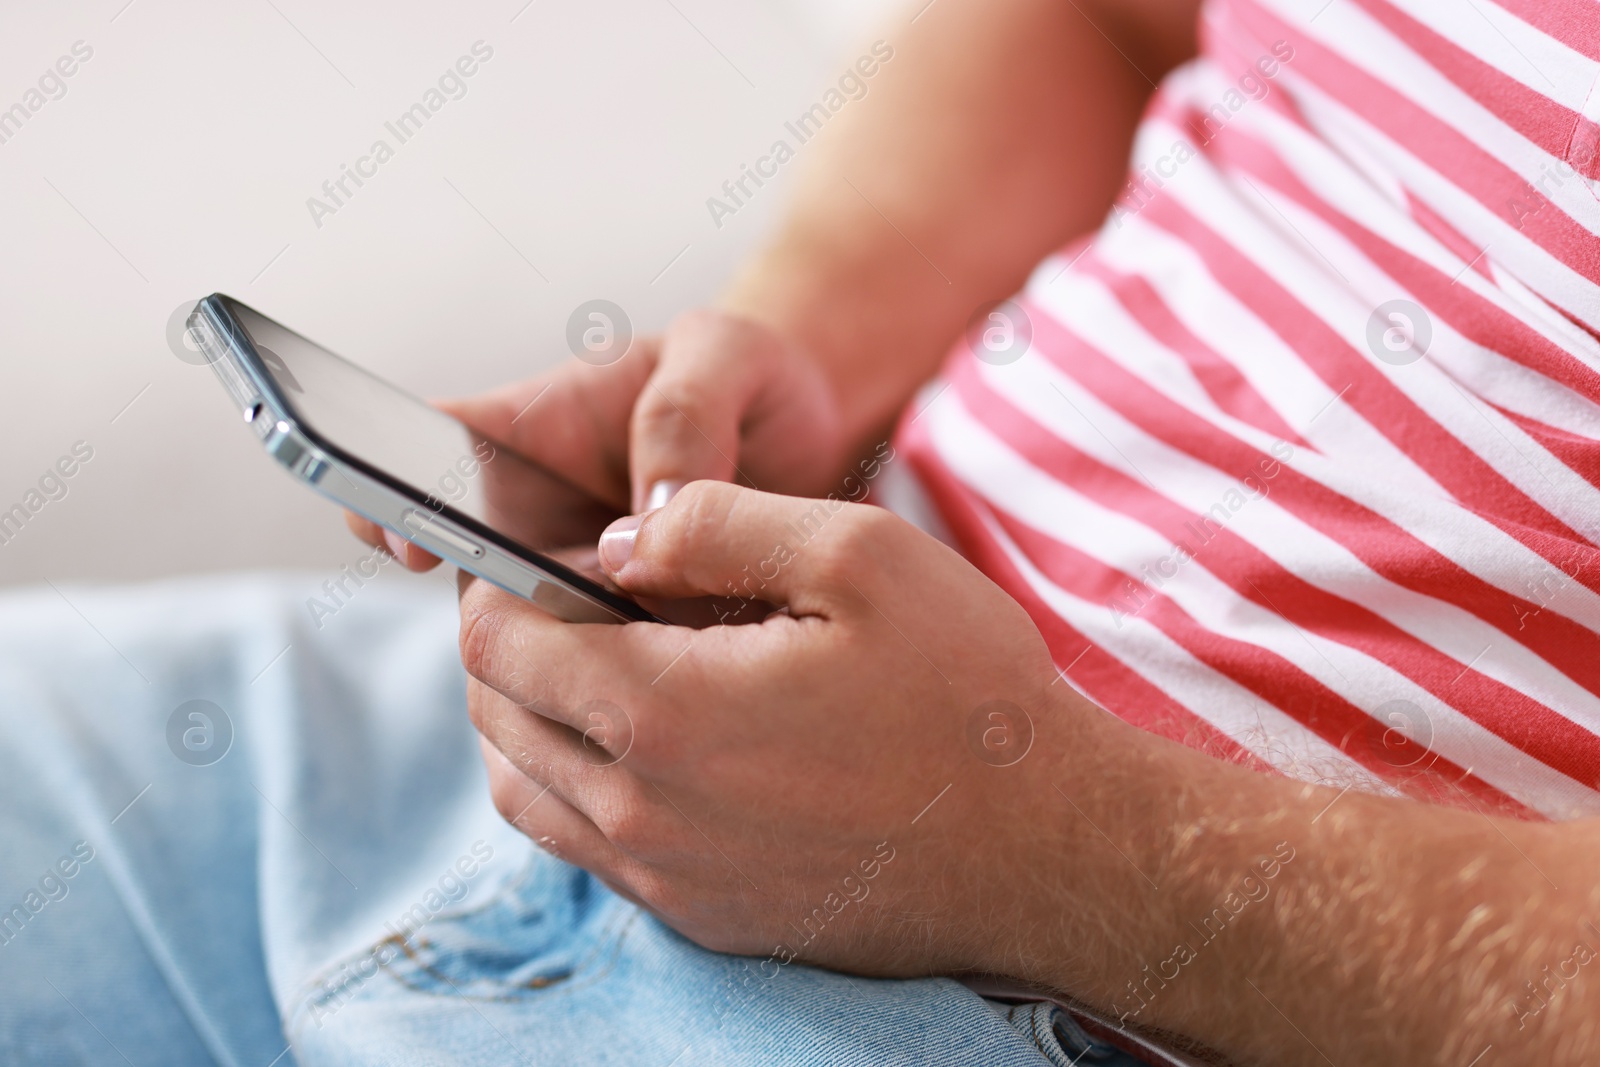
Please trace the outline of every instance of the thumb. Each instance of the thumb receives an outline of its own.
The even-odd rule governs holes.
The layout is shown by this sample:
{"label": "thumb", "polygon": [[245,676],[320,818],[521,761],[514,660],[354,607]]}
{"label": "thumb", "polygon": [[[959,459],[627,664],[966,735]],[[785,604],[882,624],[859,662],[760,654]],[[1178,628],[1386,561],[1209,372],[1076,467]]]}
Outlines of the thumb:
{"label": "thumb", "polygon": [[855,602],[868,574],[902,548],[903,534],[911,528],[880,508],[837,500],[784,497],[724,483],[701,481],[689,484],[665,507],[615,521],[600,538],[600,563],[620,588],[635,595],[668,599],[708,596],[734,596],[788,607],[794,615],[833,615],[843,601]]}
{"label": "thumb", "polygon": [[633,507],[636,513],[660,507],[687,482],[702,479],[732,481],[738,472],[741,424],[775,366],[785,358],[781,341],[756,324],[715,310],[699,309],[680,316],[667,328],[656,369],[639,393],[632,413],[629,450]]}

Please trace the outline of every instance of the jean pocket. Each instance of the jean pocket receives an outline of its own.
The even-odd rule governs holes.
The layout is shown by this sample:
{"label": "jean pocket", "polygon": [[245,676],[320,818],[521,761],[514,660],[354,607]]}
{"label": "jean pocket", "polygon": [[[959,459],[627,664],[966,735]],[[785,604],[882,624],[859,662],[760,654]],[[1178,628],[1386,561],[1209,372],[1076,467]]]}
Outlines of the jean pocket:
{"label": "jean pocket", "polygon": [[1145,1061],[1091,1036],[1065,1011],[1054,1004],[1041,1001],[1007,1004],[991,1001],[1011,1024],[1041,1052],[1053,1067],[1149,1067]]}
{"label": "jean pocket", "polygon": [[437,918],[406,941],[391,971],[395,977],[416,991],[489,1000],[504,1000],[535,996],[548,990],[589,984],[607,974],[617,959],[626,936],[641,917],[636,908],[614,896],[587,873],[552,860],[538,853],[505,890],[471,911]]}
{"label": "jean pocket", "polygon": [[352,1000],[422,994],[483,1001],[510,1001],[575,991],[602,979],[614,966],[627,935],[643,917],[635,907],[616,897],[586,873],[531,849],[527,862],[494,893],[469,908],[437,913],[420,926],[391,922],[386,925],[388,935],[356,956],[331,967],[315,980],[302,1005],[317,1026]]}

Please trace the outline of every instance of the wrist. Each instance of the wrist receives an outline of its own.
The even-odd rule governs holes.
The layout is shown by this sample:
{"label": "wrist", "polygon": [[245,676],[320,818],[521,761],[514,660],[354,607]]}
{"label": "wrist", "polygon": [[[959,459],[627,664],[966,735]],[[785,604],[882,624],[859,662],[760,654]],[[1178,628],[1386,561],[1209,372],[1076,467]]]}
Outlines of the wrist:
{"label": "wrist", "polygon": [[1029,858],[1029,877],[1009,879],[1020,895],[1014,907],[1016,942],[1008,967],[986,964],[1006,975],[1108,1010],[1125,978],[1132,977],[1158,945],[1166,943],[1172,923],[1170,894],[1165,893],[1163,857],[1171,852],[1179,829],[1167,810],[1167,755],[1150,735],[1111,716],[1063,685],[1053,687],[1037,727],[1040,758],[1019,788],[1032,799],[1028,842],[1008,845],[1008,852]]}
{"label": "wrist", "polygon": [[1231,941],[1249,940],[1245,933],[1223,934],[1224,925],[1251,926],[1249,911],[1266,912],[1296,854],[1294,836],[1284,828],[1289,806],[1266,796],[1274,783],[1255,772],[1222,763],[1110,716],[1069,690],[1053,697],[1044,714],[1055,727],[1029,790],[1047,800],[1034,809],[1040,827],[1025,850],[1035,865],[1019,884],[1020,943],[1026,948],[1003,973],[1079,1000],[1130,1026],[1193,1033],[1210,984],[1220,978],[1223,954],[1210,944],[1220,935]]}

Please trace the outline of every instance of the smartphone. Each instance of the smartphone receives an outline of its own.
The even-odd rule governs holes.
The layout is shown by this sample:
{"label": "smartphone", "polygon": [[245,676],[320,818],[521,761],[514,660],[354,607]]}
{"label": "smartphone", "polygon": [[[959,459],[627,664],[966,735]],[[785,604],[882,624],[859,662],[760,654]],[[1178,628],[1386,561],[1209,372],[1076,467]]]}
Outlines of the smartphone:
{"label": "smartphone", "polygon": [[563,620],[585,624],[663,620],[603,582],[592,550],[600,533],[619,512],[465,424],[232,298],[219,293],[200,300],[187,322],[192,337],[268,454],[301,482],[452,564],[524,598]]}

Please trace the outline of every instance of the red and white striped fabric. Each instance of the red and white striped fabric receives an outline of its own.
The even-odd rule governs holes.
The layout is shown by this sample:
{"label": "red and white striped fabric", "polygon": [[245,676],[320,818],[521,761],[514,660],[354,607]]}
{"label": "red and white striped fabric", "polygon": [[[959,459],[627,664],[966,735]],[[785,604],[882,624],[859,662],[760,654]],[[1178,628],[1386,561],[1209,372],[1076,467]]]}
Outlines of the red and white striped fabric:
{"label": "red and white striped fabric", "polygon": [[1141,126],[1125,195],[1098,235],[1045,261],[995,322],[1032,337],[1024,354],[971,333],[948,362],[943,390],[907,414],[900,441],[963,551],[1032,612],[1069,684],[1122,718],[1228,757],[1297,777],[1544,819],[1600,814],[1600,181],[1600,4],[1578,0],[1216,0],[1203,11],[1203,56],[1167,78]]}

